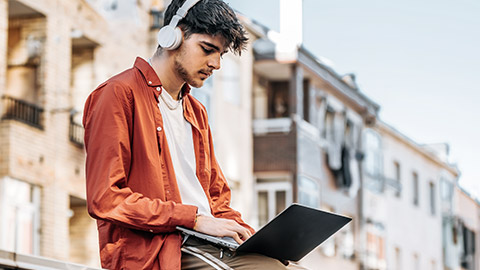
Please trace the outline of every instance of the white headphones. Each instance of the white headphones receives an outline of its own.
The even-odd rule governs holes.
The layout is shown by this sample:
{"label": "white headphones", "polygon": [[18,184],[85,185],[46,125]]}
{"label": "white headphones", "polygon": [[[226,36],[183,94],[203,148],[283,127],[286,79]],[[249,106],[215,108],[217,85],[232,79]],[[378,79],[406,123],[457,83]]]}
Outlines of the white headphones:
{"label": "white headphones", "polygon": [[176,15],[174,15],[169,24],[169,25],[162,27],[159,31],[157,36],[158,44],[163,48],[167,50],[173,50],[179,47],[182,41],[182,31],[177,25],[181,19],[183,19],[187,14],[188,10],[193,6],[201,0],[187,0],[177,11]]}

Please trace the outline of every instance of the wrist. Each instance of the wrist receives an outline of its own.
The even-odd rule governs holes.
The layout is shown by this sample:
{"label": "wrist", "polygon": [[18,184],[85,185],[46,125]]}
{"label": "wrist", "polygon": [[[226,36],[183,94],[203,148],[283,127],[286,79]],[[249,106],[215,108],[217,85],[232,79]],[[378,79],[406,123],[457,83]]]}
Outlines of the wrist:
{"label": "wrist", "polygon": [[197,229],[198,217],[201,215],[197,214],[196,215],[194,221],[193,231],[194,230],[196,230]]}

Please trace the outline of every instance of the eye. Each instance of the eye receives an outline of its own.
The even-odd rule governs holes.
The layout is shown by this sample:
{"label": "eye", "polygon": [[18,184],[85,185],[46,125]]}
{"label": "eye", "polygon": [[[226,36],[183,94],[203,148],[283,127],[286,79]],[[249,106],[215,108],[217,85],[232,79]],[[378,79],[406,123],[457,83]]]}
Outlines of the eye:
{"label": "eye", "polygon": [[212,49],[208,49],[202,46],[201,46],[204,52],[204,53],[209,54],[213,53],[213,50]]}

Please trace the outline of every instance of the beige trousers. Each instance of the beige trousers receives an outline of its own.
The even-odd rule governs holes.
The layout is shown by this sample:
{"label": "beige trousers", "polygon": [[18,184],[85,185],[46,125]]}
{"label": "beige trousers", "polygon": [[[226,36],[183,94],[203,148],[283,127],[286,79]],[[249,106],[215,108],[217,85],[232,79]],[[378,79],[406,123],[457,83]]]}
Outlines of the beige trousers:
{"label": "beige trousers", "polygon": [[307,269],[291,262],[287,267],[278,260],[258,254],[239,254],[233,255],[227,252],[223,252],[218,248],[211,245],[189,240],[182,248],[182,269],[187,270],[204,270],[208,269],[227,270],[233,269],[238,270],[282,270]]}

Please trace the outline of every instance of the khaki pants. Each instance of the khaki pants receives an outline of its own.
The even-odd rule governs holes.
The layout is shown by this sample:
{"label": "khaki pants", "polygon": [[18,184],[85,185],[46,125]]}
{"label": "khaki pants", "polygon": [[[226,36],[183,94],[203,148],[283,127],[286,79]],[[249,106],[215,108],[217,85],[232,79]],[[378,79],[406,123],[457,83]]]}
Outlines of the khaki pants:
{"label": "khaki pants", "polygon": [[281,270],[306,269],[291,262],[288,267],[286,266],[278,260],[258,254],[241,254],[233,255],[227,252],[223,252],[218,248],[209,244],[206,244],[195,239],[189,239],[186,244],[182,248],[182,256],[181,260],[182,264],[182,269],[187,270],[204,270],[209,269],[228,270],[232,269],[239,270],[252,270],[256,269],[261,270]]}

